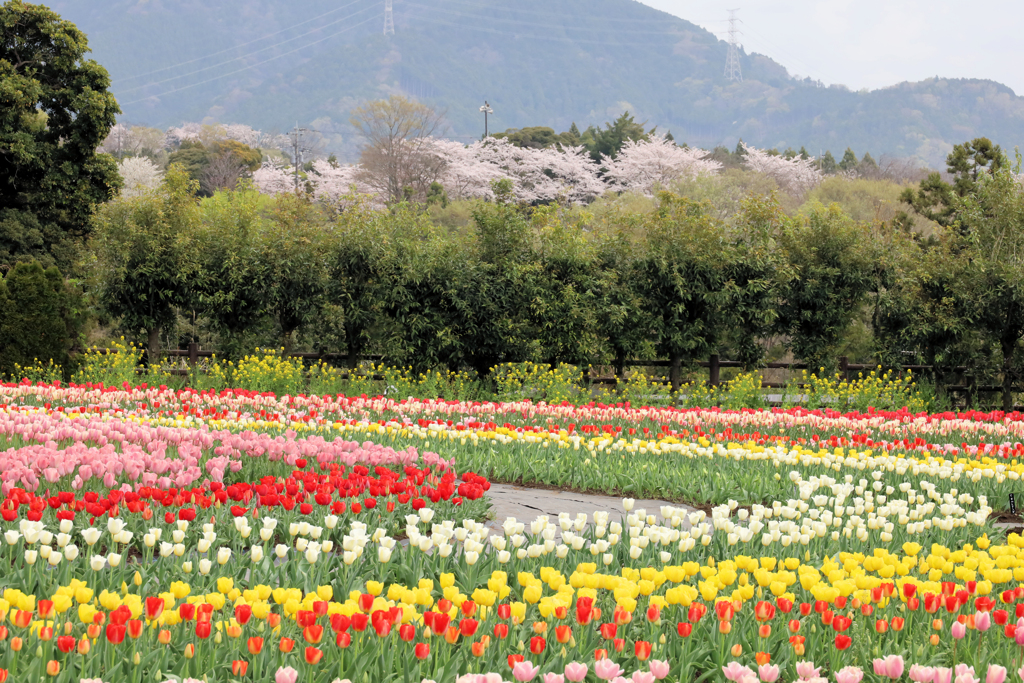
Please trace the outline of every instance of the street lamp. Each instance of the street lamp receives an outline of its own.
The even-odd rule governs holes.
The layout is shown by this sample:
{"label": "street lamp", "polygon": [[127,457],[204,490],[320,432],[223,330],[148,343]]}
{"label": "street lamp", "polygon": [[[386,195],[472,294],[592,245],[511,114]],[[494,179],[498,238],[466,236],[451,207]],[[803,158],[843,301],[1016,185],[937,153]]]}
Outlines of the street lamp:
{"label": "street lamp", "polygon": [[493,109],[489,105],[487,101],[485,101],[484,105],[480,107],[479,111],[483,112],[485,121],[485,133],[484,138],[488,137],[488,115],[493,113]]}

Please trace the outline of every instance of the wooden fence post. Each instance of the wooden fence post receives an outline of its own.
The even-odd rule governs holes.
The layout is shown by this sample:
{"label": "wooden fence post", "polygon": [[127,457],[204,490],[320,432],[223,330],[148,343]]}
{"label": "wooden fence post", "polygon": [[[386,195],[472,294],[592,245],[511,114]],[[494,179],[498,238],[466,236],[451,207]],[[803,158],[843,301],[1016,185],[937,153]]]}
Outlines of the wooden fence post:
{"label": "wooden fence post", "polygon": [[720,382],[720,358],[718,354],[712,354],[709,359],[709,384],[713,387],[717,387]]}
{"label": "wooden fence post", "polygon": [[195,342],[191,342],[188,346],[188,353],[189,363],[190,369],[194,371],[197,365],[198,361],[199,344]]}
{"label": "wooden fence post", "polygon": [[844,355],[840,357],[839,362],[839,368],[842,376],[844,380],[849,381],[849,368],[848,357]]}

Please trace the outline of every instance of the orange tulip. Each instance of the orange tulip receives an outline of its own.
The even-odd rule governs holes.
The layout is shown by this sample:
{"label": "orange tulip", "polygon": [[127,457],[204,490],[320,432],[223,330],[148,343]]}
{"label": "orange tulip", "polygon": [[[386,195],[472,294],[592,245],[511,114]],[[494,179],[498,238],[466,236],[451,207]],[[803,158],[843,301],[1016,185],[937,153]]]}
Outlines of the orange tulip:
{"label": "orange tulip", "polygon": [[15,637],[11,639],[10,647],[12,651],[18,652],[22,650],[23,644],[23,639],[20,637]]}
{"label": "orange tulip", "polygon": [[482,642],[474,642],[471,646],[471,651],[473,655],[477,657],[481,657],[485,653],[486,649],[486,645]]}
{"label": "orange tulip", "polygon": [[758,634],[760,638],[768,638],[771,634],[772,629],[770,624],[762,624],[758,630]]}
{"label": "orange tulip", "polygon": [[38,639],[45,641],[49,641],[53,639],[54,632],[52,627],[46,627],[44,626],[39,628],[38,635]]}
{"label": "orange tulip", "polygon": [[47,662],[46,669],[46,673],[52,677],[59,675],[61,667],[59,662],[55,660],[51,660]]}
{"label": "orange tulip", "polygon": [[279,626],[281,621],[281,615],[277,613],[270,613],[267,617],[268,627],[275,628]]}
{"label": "orange tulip", "polygon": [[87,626],[86,630],[88,637],[94,639],[99,638],[102,633],[102,629],[101,625],[93,623]]}
{"label": "orange tulip", "polygon": [[305,660],[308,664],[313,665],[317,664],[322,658],[324,653],[319,649],[308,645],[305,649],[304,654]]}
{"label": "orange tulip", "polygon": [[50,600],[43,599],[38,601],[37,608],[40,619],[51,619],[54,613],[54,603]]}
{"label": "orange tulip", "polygon": [[743,649],[741,643],[737,643],[732,647],[731,652],[733,657],[739,657],[742,653]]}
{"label": "orange tulip", "polygon": [[6,669],[0,669],[0,683],[6,683],[6,682],[8,678],[8,670]]}
{"label": "orange tulip", "polygon": [[651,654],[652,648],[651,643],[644,641],[637,641],[635,644],[635,656],[641,661],[647,661]]}
{"label": "orange tulip", "polygon": [[770,653],[764,652],[756,652],[755,659],[759,666],[763,666],[769,664],[771,660],[771,656]]}
{"label": "orange tulip", "polygon": [[189,642],[184,649],[184,657],[187,659],[192,659],[195,655],[195,645]]}
{"label": "orange tulip", "polygon": [[88,654],[91,649],[91,641],[87,637],[83,636],[78,642],[77,649],[78,653],[84,655]]}
{"label": "orange tulip", "polygon": [[291,652],[294,647],[295,642],[291,639],[286,637],[282,637],[279,646],[279,650],[286,653]]}
{"label": "orange tulip", "polygon": [[225,630],[226,634],[231,638],[239,638],[242,633],[242,627],[237,624],[229,624]]}
{"label": "orange tulip", "polygon": [[548,625],[546,622],[533,622],[532,629],[535,634],[541,635],[547,632]]}
{"label": "orange tulip", "polygon": [[232,669],[233,675],[238,676],[245,676],[248,668],[248,662],[243,660],[232,660]]}
{"label": "orange tulip", "polygon": [[172,635],[170,630],[166,629],[161,629],[158,634],[158,642],[165,645],[169,644],[171,641]]}
{"label": "orange tulip", "polygon": [[450,625],[445,631],[444,636],[445,640],[450,644],[455,644],[458,640],[460,633],[459,627],[454,625]]}
{"label": "orange tulip", "polygon": [[555,630],[556,639],[561,645],[566,643],[572,638],[572,631],[570,626],[566,624],[563,624],[556,627]]}
{"label": "orange tulip", "polygon": [[264,641],[263,637],[250,637],[247,642],[247,648],[250,654],[256,655],[260,653],[263,647]]}

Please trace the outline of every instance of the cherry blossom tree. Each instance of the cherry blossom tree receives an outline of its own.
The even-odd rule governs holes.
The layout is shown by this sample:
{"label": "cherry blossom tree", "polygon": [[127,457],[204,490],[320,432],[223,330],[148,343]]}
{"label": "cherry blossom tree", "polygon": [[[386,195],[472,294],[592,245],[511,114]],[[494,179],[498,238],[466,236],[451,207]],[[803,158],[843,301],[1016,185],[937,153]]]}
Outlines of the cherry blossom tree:
{"label": "cherry blossom tree", "polygon": [[155,189],[160,185],[163,175],[156,164],[146,157],[126,157],[118,163],[118,171],[124,183],[120,193],[121,197],[135,197],[140,196],[151,190]]}
{"label": "cherry blossom tree", "polygon": [[260,168],[253,172],[252,179],[254,187],[262,194],[275,195],[294,191],[294,181],[293,176],[286,167],[270,162],[265,162]]}
{"label": "cherry blossom tree", "polygon": [[336,165],[321,159],[313,161],[311,172],[307,174],[306,182],[311,189],[314,198],[340,211],[357,201],[364,202],[367,196],[371,197],[371,205],[383,206],[383,199],[372,187],[363,181],[364,176],[363,169],[358,165]]}
{"label": "cherry blossom tree", "polygon": [[789,159],[779,155],[774,155],[742,143],[745,154],[744,165],[756,172],[762,173],[774,179],[781,189],[790,194],[798,196],[803,194],[818,185],[822,179],[822,175],[814,165],[814,157],[803,159],[799,156]]}
{"label": "cherry blossom tree", "polygon": [[603,164],[606,168],[605,177],[608,183],[615,188],[652,195],[656,186],[665,186],[670,182],[681,178],[692,179],[702,175],[712,175],[718,173],[722,167],[721,163],[708,158],[710,153],[702,149],[682,147],[661,136],[651,136],[648,140],[627,141],[615,158],[603,157]]}

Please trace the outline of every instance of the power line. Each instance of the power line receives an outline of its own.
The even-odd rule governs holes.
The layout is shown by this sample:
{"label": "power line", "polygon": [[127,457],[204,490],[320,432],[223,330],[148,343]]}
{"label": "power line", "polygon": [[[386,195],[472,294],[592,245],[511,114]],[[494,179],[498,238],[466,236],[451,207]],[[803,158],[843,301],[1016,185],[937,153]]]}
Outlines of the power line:
{"label": "power line", "polygon": [[[652,23],[664,26],[665,21],[663,18],[653,19],[632,19],[608,18],[592,14],[588,19],[608,20],[617,24],[628,23]],[[500,12],[524,12],[532,16],[566,17],[564,12],[538,12],[531,9],[525,9],[509,5],[500,7]],[[490,12],[494,8],[482,6],[477,2],[462,0],[446,0],[445,5],[456,4]],[[439,9],[435,6],[431,6],[417,5],[432,10]],[[688,21],[674,15],[669,16],[680,21]],[[485,18],[489,20],[494,16],[489,14]],[[403,3],[410,6],[416,3]]]}
{"label": "power line", "polygon": [[124,106],[135,104],[156,97],[160,97],[204,84],[257,67],[285,56],[292,54],[308,47],[330,39],[370,22],[378,19],[382,16],[379,13],[363,21],[325,37],[294,49],[269,58],[260,62],[195,83],[177,88],[154,95],[152,95],[128,102],[118,103]]}
{"label": "power line", "polygon": [[[650,41],[624,42],[617,42],[595,39],[575,38],[568,36],[546,36],[534,34],[515,33],[486,28],[478,25],[469,25],[454,23],[420,15],[419,20],[441,25],[467,30],[512,37],[527,37],[533,40],[544,40],[577,44],[586,44],[607,45],[631,47],[650,47]],[[664,33],[665,37],[679,37],[674,34]],[[534,26],[543,26],[538,23]]]}
{"label": "power line", "polygon": [[[230,63],[245,59],[261,52],[276,48],[304,37],[319,32],[325,28],[348,20],[364,12],[373,6],[368,6],[345,17],[333,21],[306,32],[277,43],[247,53],[222,62],[201,68],[184,74],[180,74],[156,81],[151,81],[138,86],[119,90],[126,93],[184,78],[211,70]],[[344,7],[357,4],[364,0],[355,0]]]}
{"label": "power line", "polygon": [[252,40],[237,44],[231,47],[200,57],[180,62],[176,64],[140,74],[118,78],[122,81],[132,80],[144,77],[213,57],[253,43],[259,42],[291,30],[347,8],[357,2],[353,2],[346,5],[335,8],[324,13],[277,31]]}
{"label": "power line", "polygon": [[[445,14],[476,21],[497,22],[550,29],[573,30],[590,32],[599,31],[609,31],[618,34],[624,33],[631,34],[658,35],[678,38],[680,34],[669,31],[637,30],[625,29],[615,26],[604,28],[581,26],[555,25],[487,15],[468,14],[462,12],[447,10]],[[413,2],[404,2],[406,6],[414,7],[426,10],[436,10],[437,8]]]}

